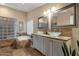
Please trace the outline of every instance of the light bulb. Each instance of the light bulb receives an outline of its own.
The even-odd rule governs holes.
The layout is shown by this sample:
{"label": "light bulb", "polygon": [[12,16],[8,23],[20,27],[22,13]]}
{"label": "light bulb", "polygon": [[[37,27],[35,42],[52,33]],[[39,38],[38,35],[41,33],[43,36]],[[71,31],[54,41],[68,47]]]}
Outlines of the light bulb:
{"label": "light bulb", "polygon": [[49,8],[47,11],[47,15],[48,14],[51,12]]}
{"label": "light bulb", "polygon": [[51,9],[52,12],[56,11],[56,9],[57,8],[53,7]]}
{"label": "light bulb", "polygon": [[44,11],[43,15],[47,15],[47,13],[48,12]]}

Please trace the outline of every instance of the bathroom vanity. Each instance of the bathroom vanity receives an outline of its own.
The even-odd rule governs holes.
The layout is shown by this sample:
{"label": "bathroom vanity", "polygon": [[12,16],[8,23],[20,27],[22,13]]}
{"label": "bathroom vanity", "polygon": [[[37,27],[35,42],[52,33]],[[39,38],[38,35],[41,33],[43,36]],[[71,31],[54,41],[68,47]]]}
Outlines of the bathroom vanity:
{"label": "bathroom vanity", "polygon": [[63,56],[64,55],[62,50],[63,42],[67,44],[67,46],[70,46],[71,42],[70,43],[71,39],[70,41],[71,37],[67,37],[63,36],[53,37],[49,35],[43,34],[41,34],[33,33],[32,37],[33,35],[33,47],[39,51],[43,54],[47,56]]}
{"label": "bathroom vanity", "polygon": [[[44,16],[38,18],[38,30],[40,30],[44,31],[49,32],[50,29],[50,32],[56,32],[55,30],[54,29],[58,30],[59,28],[61,30],[58,31],[57,32],[61,32],[62,33],[67,32],[64,30],[62,31],[61,29],[64,28],[69,28],[76,27],[77,23],[76,25],[76,4],[71,4],[69,5],[54,11],[50,13],[51,15],[50,21],[48,21],[49,19],[48,20],[46,15],[46,17]],[[33,33],[32,37],[33,35],[33,47],[35,48],[45,55],[50,56],[63,56],[64,55],[62,50],[63,42],[66,43],[67,47],[70,47],[71,43],[71,37],[73,36],[67,37],[64,36],[66,35],[60,36],[53,36],[56,34],[52,35],[44,34]],[[73,34],[69,34],[69,32],[66,33],[70,35],[71,35]],[[50,10],[51,12],[51,9]]]}

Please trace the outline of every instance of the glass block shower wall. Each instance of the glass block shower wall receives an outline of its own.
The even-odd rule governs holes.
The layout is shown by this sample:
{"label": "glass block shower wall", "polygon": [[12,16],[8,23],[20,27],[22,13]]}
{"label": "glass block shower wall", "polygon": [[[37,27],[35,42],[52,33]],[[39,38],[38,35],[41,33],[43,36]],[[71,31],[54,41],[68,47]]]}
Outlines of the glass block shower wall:
{"label": "glass block shower wall", "polygon": [[15,38],[16,36],[16,26],[15,28],[16,24],[15,19],[13,18],[4,17],[0,17],[0,39]]}

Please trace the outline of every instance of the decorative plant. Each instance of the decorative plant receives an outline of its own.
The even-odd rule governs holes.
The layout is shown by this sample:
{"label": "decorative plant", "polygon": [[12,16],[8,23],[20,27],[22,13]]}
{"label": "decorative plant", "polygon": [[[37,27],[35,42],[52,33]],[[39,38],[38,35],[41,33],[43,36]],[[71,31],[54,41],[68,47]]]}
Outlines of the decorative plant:
{"label": "decorative plant", "polygon": [[[79,41],[77,40],[78,52],[79,50]],[[77,54],[79,57],[79,52]]]}
{"label": "decorative plant", "polygon": [[77,45],[79,49],[79,41],[77,39]]}
{"label": "decorative plant", "polygon": [[75,48],[72,52],[71,50],[71,45],[68,50],[68,48],[66,44],[66,43],[63,42],[62,50],[65,57],[66,56],[76,56],[76,53]]}

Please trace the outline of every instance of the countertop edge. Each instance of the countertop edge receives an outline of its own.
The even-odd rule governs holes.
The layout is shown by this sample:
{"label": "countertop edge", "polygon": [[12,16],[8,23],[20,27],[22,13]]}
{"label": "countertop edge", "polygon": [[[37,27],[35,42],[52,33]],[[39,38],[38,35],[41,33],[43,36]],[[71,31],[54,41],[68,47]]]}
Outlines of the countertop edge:
{"label": "countertop edge", "polygon": [[41,35],[39,36],[50,38],[49,40],[55,39],[58,40],[63,41],[67,41],[71,39],[71,38],[66,40],[64,39],[54,37],[48,36],[50,35],[47,35],[43,34],[45,35],[34,33],[31,35]]}

